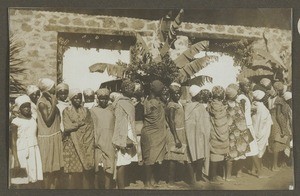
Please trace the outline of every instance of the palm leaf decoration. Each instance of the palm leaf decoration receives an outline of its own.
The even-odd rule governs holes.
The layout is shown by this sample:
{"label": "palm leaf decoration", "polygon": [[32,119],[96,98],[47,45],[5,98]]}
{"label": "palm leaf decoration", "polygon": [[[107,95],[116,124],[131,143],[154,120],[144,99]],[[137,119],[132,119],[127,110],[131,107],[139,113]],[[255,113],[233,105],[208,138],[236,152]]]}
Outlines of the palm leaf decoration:
{"label": "palm leaf decoration", "polygon": [[195,58],[194,56],[199,53],[199,52],[208,50],[209,42],[207,41],[202,41],[193,45],[187,50],[177,57],[174,61],[176,65],[179,69],[179,74],[178,79],[181,84],[186,85],[196,84],[200,86],[204,85],[205,82],[212,82],[212,78],[208,76],[200,76],[193,78],[196,73],[207,66],[212,62],[218,59],[218,57],[213,55],[207,55],[201,58]]}
{"label": "palm leaf decoration", "polygon": [[281,68],[285,70],[286,70],[286,67],[278,61],[268,52],[264,50],[258,49],[254,51],[253,50],[252,63],[252,67],[264,67],[265,69],[269,69],[271,70],[275,68]]}
{"label": "palm leaf decoration", "polygon": [[211,83],[213,82],[213,78],[209,76],[204,75],[200,75],[198,76],[197,76],[193,78],[188,80],[184,83],[182,83],[183,86],[187,86],[196,85],[201,86],[205,85],[206,82]]}
{"label": "palm leaf decoration", "polygon": [[202,41],[193,45],[188,49],[185,51],[174,60],[174,61],[177,66],[177,67],[181,68],[195,59],[194,56],[199,53],[199,52],[208,50],[209,42],[210,41]]}
{"label": "palm leaf decoration", "polygon": [[11,94],[18,94],[25,91],[25,86],[22,82],[17,76],[24,75],[27,69],[21,66],[25,63],[23,59],[19,57],[19,53],[21,52],[22,48],[22,47],[18,41],[17,37],[10,33],[9,38],[10,49],[9,54],[9,89]]}
{"label": "palm leaf decoration", "polygon": [[109,75],[119,77],[117,78],[122,78],[124,74],[125,69],[121,66],[112,64],[104,63],[97,63],[90,66],[89,69],[91,73],[95,72],[99,72],[102,73],[106,70]]}
{"label": "palm leaf decoration", "polygon": [[274,73],[272,71],[265,69],[260,68],[255,70],[253,69],[246,68],[241,71],[241,72],[238,76],[238,78],[239,80],[243,78],[249,78],[259,76],[267,76],[274,75]]}

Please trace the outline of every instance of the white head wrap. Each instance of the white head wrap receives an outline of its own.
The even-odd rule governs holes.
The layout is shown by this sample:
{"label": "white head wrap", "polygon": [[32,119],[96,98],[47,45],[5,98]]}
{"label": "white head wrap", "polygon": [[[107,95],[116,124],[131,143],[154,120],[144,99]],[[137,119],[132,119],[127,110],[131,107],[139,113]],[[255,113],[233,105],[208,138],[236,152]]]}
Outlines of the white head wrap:
{"label": "white head wrap", "polygon": [[89,89],[85,89],[83,92],[83,94],[87,96],[91,96],[95,94],[95,93],[92,89],[88,88]]}
{"label": "white head wrap", "polygon": [[69,92],[69,98],[70,100],[75,96],[81,93],[82,93],[80,89],[76,88],[74,89],[70,89]]}
{"label": "white head wrap", "polygon": [[172,82],[170,86],[174,86],[181,87],[181,85],[180,84],[176,82]]}
{"label": "white head wrap", "polygon": [[15,101],[16,109],[19,110],[20,106],[25,103],[30,103],[31,101],[28,95],[22,95],[18,97],[15,99]]}
{"label": "white head wrap", "polygon": [[55,84],[55,82],[53,80],[46,78],[42,78],[40,79],[39,80],[38,86],[39,88],[42,92],[46,92],[49,91]]}
{"label": "white head wrap", "polygon": [[292,93],[290,92],[285,92],[283,95],[283,97],[286,101],[292,99]]}
{"label": "white head wrap", "polygon": [[56,90],[57,92],[63,90],[69,90],[69,88],[68,84],[65,83],[61,83],[56,86]]}
{"label": "white head wrap", "polygon": [[39,91],[39,88],[35,85],[29,85],[28,87],[27,85],[26,93],[28,96],[37,91]]}
{"label": "white head wrap", "polygon": [[196,85],[192,85],[189,89],[189,92],[192,97],[196,96],[201,90],[201,88],[200,87]]}
{"label": "white head wrap", "polygon": [[283,93],[287,92],[287,90],[288,86],[286,85],[284,85],[283,92]]}
{"label": "white head wrap", "polygon": [[263,91],[259,90],[255,90],[253,93],[253,97],[257,100],[261,100],[265,95],[265,93]]}

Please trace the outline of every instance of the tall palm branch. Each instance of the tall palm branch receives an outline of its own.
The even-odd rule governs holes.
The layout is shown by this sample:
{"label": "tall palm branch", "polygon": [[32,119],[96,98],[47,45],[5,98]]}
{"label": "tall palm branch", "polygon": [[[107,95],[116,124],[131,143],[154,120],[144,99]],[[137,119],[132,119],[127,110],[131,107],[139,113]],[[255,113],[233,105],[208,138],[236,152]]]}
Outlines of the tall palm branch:
{"label": "tall palm branch", "polygon": [[207,55],[201,58],[195,58],[195,55],[202,51],[206,51],[208,50],[209,42],[207,41],[202,41],[193,45],[176,58],[174,61],[176,65],[179,69],[179,74],[178,78],[179,82],[183,84],[183,85],[187,85],[189,86],[194,84],[197,85],[202,86],[207,82],[212,82],[213,78],[209,76],[203,75],[198,76],[194,77],[196,73],[207,66],[212,62],[218,59],[218,57],[213,55]]}
{"label": "tall palm branch", "polygon": [[19,93],[25,90],[25,86],[19,78],[20,75],[24,75],[26,70],[27,69],[23,67],[24,61],[24,59],[20,58],[19,55],[22,49],[22,47],[19,43],[17,39],[14,35],[10,34],[9,39],[10,48],[9,53],[9,87],[10,93]]}

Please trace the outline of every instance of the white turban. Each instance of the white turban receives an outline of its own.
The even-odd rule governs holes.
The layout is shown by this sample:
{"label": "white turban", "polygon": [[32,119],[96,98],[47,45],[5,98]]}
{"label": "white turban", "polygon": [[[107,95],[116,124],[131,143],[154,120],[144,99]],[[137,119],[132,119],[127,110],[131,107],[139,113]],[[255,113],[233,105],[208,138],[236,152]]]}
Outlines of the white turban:
{"label": "white turban", "polygon": [[189,89],[189,92],[192,97],[196,96],[201,90],[201,88],[200,87],[196,85],[192,85]]}
{"label": "white turban", "polygon": [[255,90],[253,93],[253,97],[257,100],[261,100],[265,95],[265,93],[263,91],[259,90]]}
{"label": "white turban", "polygon": [[283,95],[283,97],[286,101],[292,99],[292,93],[290,92],[285,92]]}
{"label": "white turban", "polygon": [[65,83],[61,83],[56,86],[56,90],[57,92],[63,90],[69,90],[69,88],[68,84]]}
{"label": "white turban", "polygon": [[22,95],[18,97],[15,99],[15,101],[16,109],[19,110],[20,106],[25,103],[30,103],[31,101],[28,95]]}
{"label": "white turban", "polygon": [[77,89],[70,89],[69,92],[69,98],[70,100],[75,96],[81,93],[82,93],[80,89],[76,88]]}
{"label": "white turban", "polygon": [[259,83],[265,87],[271,84],[271,80],[267,78],[263,78],[259,81],[261,82]]}
{"label": "white turban", "polygon": [[88,88],[89,89],[85,89],[83,92],[84,95],[87,96],[93,96],[95,93],[92,89]]}
{"label": "white turban", "polygon": [[37,91],[39,91],[39,88],[35,85],[29,85],[28,87],[27,85],[26,93],[28,96]]}
{"label": "white turban", "polygon": [[53,80],[46,78],[42,78],[40,79],[39,80],[38,86],[39,88],[42,92],[46,92],[49,91],[55,84],[55,82]]}
{"label": "white turban", "polygon": [[283,92],[283,93],[287,92],[287,87],[288,89],[287,85],[284,85]]}
{"label": "white turban", "polygon": [[176,86],[180,88],[182,86],[180,84],[176,82],[172,82],[170,86]]}

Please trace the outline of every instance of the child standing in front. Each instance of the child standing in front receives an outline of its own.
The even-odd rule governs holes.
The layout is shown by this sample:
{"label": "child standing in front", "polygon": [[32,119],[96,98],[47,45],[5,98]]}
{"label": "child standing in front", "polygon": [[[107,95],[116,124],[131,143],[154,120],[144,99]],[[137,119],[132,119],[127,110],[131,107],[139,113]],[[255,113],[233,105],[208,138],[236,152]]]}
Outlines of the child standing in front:
{"label": "child standing in front", "polygon": [[113,108],[111,104],[108,104],[110,91],[109,93],[109,89],[103,88],[96,91],[96,93],[98,100],[99,105],[91,109],[91,115],[93,119],[94,125],[95,149],[95,170],[97,173],[96,178],[97,176],[97,182],[102,181],[98,178],[103,177],[98,173],[101,173],[101,169],[103,169],[104,175],[104,188],[109,189],[113,188],[112,184],[113,180],[113,174],[116,172],[115,167],[115,150],[112,142],[113,132],[114,134],[115,118]]}
{"label": "child standing in front", "polygon": [[27,177],[23,178],[12,178],[11,181],[12,184],[25,184],[34,183],[40,180],[43,180],[43,176],[41,158],[37,140],[37,125],[36,120],[32,117],[31,108],[31,100],[27,95],[23,95],[18,97],[15,101],[16,106],[19,111],[19,115],[13,119],[11,126],[12,142],[12,152],[14,160],[13,161],[13,168],[25,168],[27,173]]}

